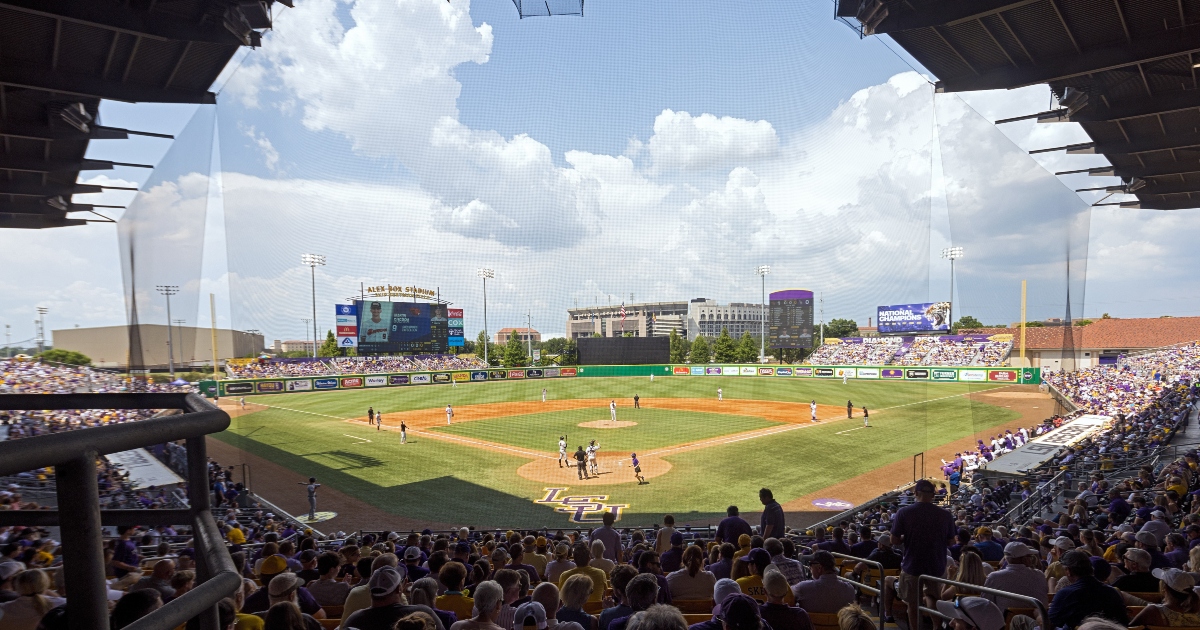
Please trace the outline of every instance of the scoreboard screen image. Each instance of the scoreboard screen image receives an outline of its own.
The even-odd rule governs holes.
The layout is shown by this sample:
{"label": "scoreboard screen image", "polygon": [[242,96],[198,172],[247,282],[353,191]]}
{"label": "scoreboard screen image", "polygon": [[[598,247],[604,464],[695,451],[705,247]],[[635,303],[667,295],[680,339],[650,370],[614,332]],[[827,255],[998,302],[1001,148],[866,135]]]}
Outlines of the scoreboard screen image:
{"label": "scoreboard screen image", "polygon": [[813,291],[799,289],[789,289],[769,293],[768,334],[767,346],[771,348],[813,348]]}
{"label": "scoreboard screen image", "polygon": [[[360,355],[390,353],[446,354],[449,347],[449,328],[448,307],[443,304],[436,304],[409,302],[392,302],[380,300],[356,301],[358,316],[358,351]],[[461,340],[461,310],[459,310],[457,336]]]}

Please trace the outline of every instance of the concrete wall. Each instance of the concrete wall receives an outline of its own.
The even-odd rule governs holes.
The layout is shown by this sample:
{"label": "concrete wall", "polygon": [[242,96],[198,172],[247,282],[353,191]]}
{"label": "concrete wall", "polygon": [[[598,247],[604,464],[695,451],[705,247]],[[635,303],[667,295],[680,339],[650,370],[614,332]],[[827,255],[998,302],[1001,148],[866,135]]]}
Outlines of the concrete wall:
{"label": "concrete wall", "polygon": [[[90,357],[96,367],[128,368],[129,332],[127,325],[92,328],[71,328],[52,331],[53,347],[80,352]],[[211,328],[185,327],[171,328],[173,351],[176,368],[187,367],[212,366]],[[250,356],[265,349],[263,335],[218,328],[218,360]],[[166,368],[168,364],[167,329],[166,325],[144,324],[139,326],[145,368],[153,369]]]}

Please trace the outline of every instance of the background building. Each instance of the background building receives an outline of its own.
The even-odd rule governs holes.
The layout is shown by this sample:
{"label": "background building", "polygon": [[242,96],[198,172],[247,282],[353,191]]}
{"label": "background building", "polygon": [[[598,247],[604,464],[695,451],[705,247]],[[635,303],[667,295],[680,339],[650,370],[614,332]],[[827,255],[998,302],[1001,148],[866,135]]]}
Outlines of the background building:
{"label": "background building", "polygon": [[687,335],[689,340],[694,340],[697,336],[716,337],[720,335],[722,328],[727,329],[731,336],[739,337],[747,331],[756,336],[761,334],[762,321],[766,314],[761,304],[732,302],[727,305],[720,305],[715,300],[704,298],[695,298],[688,303],[687,316]]}
{"label": "background building", "polygon": [[[80,352],[92,359],[93,366],[125,369],[129,367],[129,326],[90,327],[53,330],[53,346],[60,349]],[[210,328],[172,326],[171,331],[175,369],[186,369],[212,366],[212,332]],[[217,350],[218,360],[253,356],[264,350],[264,338],[261,334],[225,329],[217,329]],[[167,326],[157,324],[140,324],[139,329],[143,354],[143,367],[156,370],[168,368]]]}
{"label": "background building", "polygon": [[539,332],[533,329],[520,327],[522,328],[503,328],[495,334],[495,343],[503,345],[508,342],[510,336],[516,336],[522,342],[528,342],[531,335],[533,342],[541,342],[541,336]]}
{"label": "background building", "polygon": [[282,352],[293,352],[302,351],[311,354],[313,350],[314,343],[310,340],[285,340],[283,341],[275,340],[275,349],[277,353]]}
{"label": "background building", "polygon": [[688,303],[681,301],[670,302],[634,303],[624,305],[626,315],[623,323],[621,317],[622,305],[610,306],[597,306],[569,309],[566,330],[568,338],[592,337],[595,333],[605,337],[614,337],[629,333],[634,337],[669,336],[672,329],[682,336],[685,332],[685,319],[688,313]]}

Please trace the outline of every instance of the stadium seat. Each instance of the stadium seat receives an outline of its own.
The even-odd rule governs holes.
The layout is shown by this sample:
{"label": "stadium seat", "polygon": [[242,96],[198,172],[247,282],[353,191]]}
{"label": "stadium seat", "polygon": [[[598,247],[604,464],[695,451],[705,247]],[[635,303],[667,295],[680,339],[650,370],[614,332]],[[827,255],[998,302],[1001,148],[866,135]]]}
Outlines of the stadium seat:
{"label": "stadium seat", "polygon": [[1151,603],[1161,603],[1163,598],[1162,594],[1155,592],[1129,592],[1128,594]]}
{"label": "stadium seat", "polygon": [[684,614],[701,614],[710,615],[714,605],[711,600],[675,600],[671,603]]}
{"label": "stadium seat", "polygon": [[598,615],[603,609],[603,601],[589,601],[584,603],[583,610],[587,613],[593,615]]}
{"label": "stadium seat", "polygon": [[323,619],[317,620],[321,623],[323,630],[337,630],[341,623],[341,618],[337,619]]}
{"label": "stadium seat", "polygon": [[334,619],[341,619],[343,610],[344,607],[339,605],[337,606],[330,605],[330,606],[322,606],[327,618]]}
{"label": "stadium seat", "polygon": [[689,626],[698,623],[711,620],[712,616],[711,612],[707,614],[684,614],[685,620]]}
{"label": "stadium seat", "polygon": [[816,613],[810,612],[808,614],[815,630],[840,630],[836,613]]}

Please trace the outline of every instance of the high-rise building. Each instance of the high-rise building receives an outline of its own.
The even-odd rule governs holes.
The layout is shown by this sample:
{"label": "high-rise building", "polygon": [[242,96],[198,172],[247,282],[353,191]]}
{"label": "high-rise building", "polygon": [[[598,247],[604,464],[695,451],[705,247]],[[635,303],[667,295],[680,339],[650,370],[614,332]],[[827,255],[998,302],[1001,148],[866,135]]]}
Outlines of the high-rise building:
{"label": "high-rise building", "polygon": [[688,303],[687,316],[687,335],[689,340],[694,340],[697,336],[716,337],[720,335],[722,328],[727,329],[730,336],[741,337],[746,331],[756,336],[760,334],[764,312],[761,304],[753,303],[732,302],[726,305],[718,304],[715,300],[704,298],[695,298]]}

